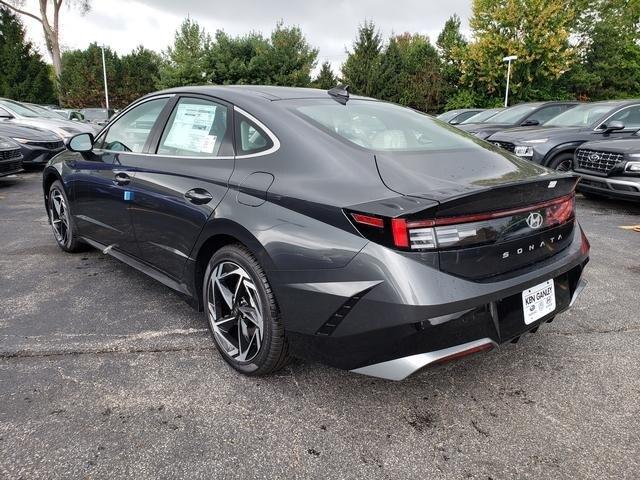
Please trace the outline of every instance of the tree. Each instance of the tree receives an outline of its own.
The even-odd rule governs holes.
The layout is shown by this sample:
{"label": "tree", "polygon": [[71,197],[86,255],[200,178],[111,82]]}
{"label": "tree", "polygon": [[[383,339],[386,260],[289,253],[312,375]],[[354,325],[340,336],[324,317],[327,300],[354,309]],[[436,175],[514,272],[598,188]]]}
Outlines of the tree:
{"label": "tree", "polygon": [[168,88],[189,85],[197,85],[205,83],[211,74],[207,67],[207,54],[210,48],[211,38],[197,22],[187,18],[182,23],[180,27],[176,32],[173,46],[168,47],[164,55],[164,61],[160,71],[160,77],[159,84],[160,88]]}
{"label": "tree", "polygon": [[380,56],[382,48],[382,38],[374,23],[365,21],[358,29],[358,36],[354,43],[351,51],[347,51],[347,58],[342,67],[342,76],[344,83],[349,85],[353,93],[369,96],[376,96],[379,87],[378,76],[381,57]]}
{"label": "tree", "polygon": [[120,106],[125,106],[142,96],[154,91],[158,82],[160,67],[162,60],[158,54],[139,45],[135,50],[121,58],[121,67],[120,76],[116,85],[116,91],[119,98]]}
{"label": "tree", "polygon": [[282,23],[278,23],[270,38],[270,48],[267,57],[267,64],[270,71],[270,79],[269,84],[278,85],[303,87],[309,85],[311,81],[310,73],[315,66],[318,50],[310,46],[299,27],[286,27]]}
{"label": "tree", "polygon": [[580,62],[572,71],[567,86],[578,98],[594,100],[636,96],[640,94],[640,2],[619,0],[599,0],[586,2],[576,23],[575,35],[579,40]]}
{"label": "tree", "polygon": [[[100,106],[105,107],[105,97],[104,90],[101,47],[92,42],[86,50],[65,51],[62,57],[62,63],[63,69],[60,78],[60,95],[62,103],[66,106],[73,108],[96,107]],[[105,62],[109,84],[110,106],[117,107],[124,106],[120,96],[121,90],[117,87],[121,74],[121,63],[116,53],[109,48],[105,48]]]}
{"label": "tree", "polygon": [[315,79],[312,84],[313,87],[325,90],[328,90],[336,86],[337,86],[338,80],[334,74],[330,62],[326,61],[322,63],[321,68],[318,75]]}
{"label": "tree", "polygon": [[378,79],[379,85],[376,94],[378,98],[393,102],[399,102],[406,84],[407,76],[405,71],[405,67],[398,43],[397,39],[392,37],[381,55],[379,67]]}
{"label": "tree", "polygon": [[511,92],[513,101],[535,100],[565,96],[557,88],[560,79],[571,67],[575,60],[574,52],[569,42],[571,30],[575,20],[575,3],[564,0],[474,0],[470,25],[473,32],[473,42],[467,47],[463,67],[462,84],[482,95],[495,96],[503,91],[506,81],[506,69],[501,58],[508,55],[518,55],[518,60],[512,65]]}
{"label": "tree", "polygon": [[[56,78],[61,76],[62,66],[59,37],[59,21],[60,11],[64,0],[38,0],[39,10],[39,14],[29,12],[22,7],[24,2],[20,0],[0,0],[0,5],[3,5],[17,13],[33,19],[39,22],[42,27],[48,52],[51,56]],[[69,0],[74,2],[84,14],[90,10],[90,0]],[[52,7],[52,12],[49,11],[49,3]]]}
{"label": "tree", "polygon": [[400,53],[403,59],[403,68],[405,80],[400,98],[400,103],[425,112],[435,112],[441,109],[444,102],[446,87],[442,73],[442,65],[437,51],[425,35],[404,33],[396,38]]}
{"label": "tree", "polygon": [[462,74],[462,65],[467,45],[467,41],[460,31],[461,19],[455,14],[446,21],[443,29],[436,42],[443,65],[442,67],[444,80],[448,85],[450,90],[450,94],[455,92],[458,88]]}
{"label": "tree", "polygon": [[24,28],[16,16],[7,9],[0,7],[0,66],[0,96],[8,97],[17,100],[38,103],[50,103],[55,101],[54,87],[50,77],[49,67],[30,43],[25,40]]}

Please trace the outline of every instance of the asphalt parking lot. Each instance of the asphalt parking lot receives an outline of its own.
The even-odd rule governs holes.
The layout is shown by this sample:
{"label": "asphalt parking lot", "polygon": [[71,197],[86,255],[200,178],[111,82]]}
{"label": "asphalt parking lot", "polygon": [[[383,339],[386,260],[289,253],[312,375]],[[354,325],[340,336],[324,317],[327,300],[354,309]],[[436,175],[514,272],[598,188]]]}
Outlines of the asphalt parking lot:
{"label": "asphalt parking lot", "polygon": [[578,200],[578,214],[592,244],[592,256],[585,275],[590,284],[572,310],[534,333],[492,352],[426,370],[402,382],[383,381],[300,361],[267,378],[246,378],[232,372],[213,349],[203,316],[192,310],[176,293],[96,250],[69,256],[54,244],[43,206],[38,171],[0,180],[0,479],[125,478],[492,478],[637,478],[640,462],[640,235],[618,227],[640,223],[640,205],[609,201]]}

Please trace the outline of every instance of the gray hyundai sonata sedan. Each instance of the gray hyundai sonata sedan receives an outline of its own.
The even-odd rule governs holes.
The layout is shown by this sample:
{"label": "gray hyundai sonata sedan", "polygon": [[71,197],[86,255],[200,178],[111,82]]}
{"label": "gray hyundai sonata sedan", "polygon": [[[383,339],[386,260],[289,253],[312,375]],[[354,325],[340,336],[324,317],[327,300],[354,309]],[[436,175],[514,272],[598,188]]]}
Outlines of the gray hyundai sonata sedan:
{"label": "gray hyundai sonata sedan", "polygon": [[67,150],[50,161],[43,173],[44,200],[56,243],[70,253],[89,245],[111,255],[183,294],[194,307],[205,312],[214,342],[223,358],[235,369],[249,375],[267,374],[281,368],[291,356],[320,360],[332,366],[389,379],[402,379],[424,366],[487,350],[536,330],[568,308],[585,285],[581,275],[588,260],[589,244],[574,214],[575,175],[552,171],[516,157],[457,128],[405,107],[352,95],[344,88],[329,90],[250,86],[202,86],[167,90],[145,96],[115,116],[96,137],[84,132],[67,141]]}

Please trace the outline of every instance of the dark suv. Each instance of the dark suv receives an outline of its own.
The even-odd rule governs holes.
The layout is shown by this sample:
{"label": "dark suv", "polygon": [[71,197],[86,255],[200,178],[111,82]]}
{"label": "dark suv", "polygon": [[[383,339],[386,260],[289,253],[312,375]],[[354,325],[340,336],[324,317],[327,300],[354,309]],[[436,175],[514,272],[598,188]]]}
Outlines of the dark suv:
{"label": "dark suv", "polygon": [[575,150],[582,144],[589,141],[614,139],[633,135],[640,127],[640,100],[627,100],[625,101],[610,101],[582,104],[546,122],[542,127],[531,129],[516,129],[497,133],[488,138],[489,141],[521,157],[557,170],[566,171],[571,169]]}
{"label": "dark suv", "polygon": [[511,129],[519,127],[534,127],[542,124],[562,113],[578,105],[578,102],[537,102],[533,103],[525,103],[507,108],[498,113],[481,123],[462,123],[456,127],[473,134],[479,138],[484,139],[499,131]]}
{"label": "dark suv", "polygon": [[637,132],[634,136],[622,139],[589,142],[583,144],[576,150],[573,167],[574,171],[583,177],[577,187],[583,194],[626,199],[640,201],[640,136]]}

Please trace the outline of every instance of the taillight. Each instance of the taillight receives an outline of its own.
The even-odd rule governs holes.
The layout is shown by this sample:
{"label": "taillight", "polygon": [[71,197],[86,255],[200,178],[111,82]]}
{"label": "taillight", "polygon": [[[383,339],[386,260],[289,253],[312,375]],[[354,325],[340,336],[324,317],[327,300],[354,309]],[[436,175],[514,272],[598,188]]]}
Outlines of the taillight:
{"label": "taillight", "polygon": [[535,231],[542,230],[564,224],[574,218],[575,196],[572,194],[567,196],[530,206],[469,215],[444,217],[432,219],[388,218],[355,212],[349,214],[355,225],[362,234],[371,240],[401,249],[407,249],[415,251],[424,251],[465,247],[491,243],[531,234]]}

